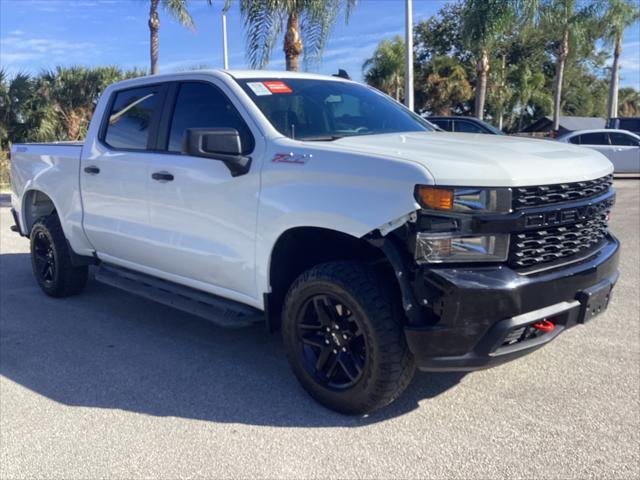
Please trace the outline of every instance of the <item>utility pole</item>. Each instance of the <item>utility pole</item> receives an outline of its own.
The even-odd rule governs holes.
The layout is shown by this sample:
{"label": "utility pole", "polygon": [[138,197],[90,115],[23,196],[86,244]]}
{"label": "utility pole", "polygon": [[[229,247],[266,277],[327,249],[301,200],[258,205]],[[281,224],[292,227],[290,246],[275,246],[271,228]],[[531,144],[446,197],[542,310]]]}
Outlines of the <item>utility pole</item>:
{"label": "utility pole", "polygon": [[228,69],[229,67],[228,62],[227,39],[226,13],[224,11],[222,14],[222,31],[223,37],[222,41],[223,51],[223,68]]}
{"label": "utility pole", "polygon": [[405,35],[406,55],[405,78],[405,104],[410,110],[414,110],[413,70],[413,32],[412,9],[412,0],[405,0]]}

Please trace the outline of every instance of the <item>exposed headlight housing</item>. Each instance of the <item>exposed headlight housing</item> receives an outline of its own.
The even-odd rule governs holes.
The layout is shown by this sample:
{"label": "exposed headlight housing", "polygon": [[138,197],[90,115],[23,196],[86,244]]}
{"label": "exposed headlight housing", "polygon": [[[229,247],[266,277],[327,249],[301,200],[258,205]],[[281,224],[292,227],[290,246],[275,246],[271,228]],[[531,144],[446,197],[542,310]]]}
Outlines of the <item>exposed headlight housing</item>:
{"label": "exposed headlight housing", "polygon": [[451,263],[474,262],[505,262],[508,256],[509,234],[459,236],[448,234],[437,234],[426,232],[418,232],[416,238],[415,259],[417,263]]}
{"label": "exposed headlight housing", "polygon": [[507,188],[470,188],[466,187],[456,188],[451,188],[417,185],[415,189],[415,197],[419,204],[425,209],[432,210],[445,211],[457,213],[509,213],[511,210],[511,190]]}

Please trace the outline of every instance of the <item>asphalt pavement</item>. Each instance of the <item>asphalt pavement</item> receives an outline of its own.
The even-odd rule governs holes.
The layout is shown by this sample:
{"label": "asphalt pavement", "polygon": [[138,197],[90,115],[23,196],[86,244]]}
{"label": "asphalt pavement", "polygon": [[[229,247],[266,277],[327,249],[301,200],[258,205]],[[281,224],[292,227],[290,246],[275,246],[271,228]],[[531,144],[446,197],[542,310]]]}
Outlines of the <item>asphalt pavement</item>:
{"label": "asphalt pavement", "polygon": [[94,282],[79,296],[62,300],[47,298],[32,279],[27,241],[12,232],[6,195],[0,209],[0,478],[335,478],[640,478],[640,180],[617,180],[618,200],[612,218],[612,231],[622,240],[621,275],[609,310],[589,324],[565,332],[549,345],[522,359],[490,370],[468,374],[418,374],[404,395],[391,406],[366,418],[345,417],[320,407],[302,390],[289,370],[279,336],[266,334],[262,326],[226,331],[199,319]]}

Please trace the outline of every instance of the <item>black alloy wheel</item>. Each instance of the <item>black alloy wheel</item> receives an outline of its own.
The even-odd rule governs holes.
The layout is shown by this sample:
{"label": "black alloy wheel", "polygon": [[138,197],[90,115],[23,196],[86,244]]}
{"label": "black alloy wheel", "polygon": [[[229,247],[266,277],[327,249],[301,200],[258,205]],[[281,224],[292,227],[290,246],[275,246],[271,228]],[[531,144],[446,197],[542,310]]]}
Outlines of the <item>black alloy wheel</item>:
{"label": "black alloy wheel", "polygon": [[315,295],[309,299],[303,307],[303,320],[299,323],[297,329],[300,354],[308,372],[314,376],[320,384],[332,389],[340,390],[349,388],[356,384],[361,378],[367,361],[367,345],[363,330],[357,317],[344,301],[333,295]]}
{"label": "black alloy wheel", "polygon": [[33,240],[34,257],[35,267],[34,269],[39,278],[46,286],[50,286],[54,284],[56,276],[56,258],[53,243],[48,235],[44,231],[40,230],[36,234]]}
{"label": "black alloy wheel", "polygon": [[48,295],[54,297],[65,297],[79,293],[84,287],[87,281],[88,269],[87,265],[74,265],[71,256],[70,247],[66,239],[57,215],[54,213],[48,216],[37,219],[34,223],[30,233],[31,262],[34,275],[39,286]]}
{"label": "black alloy wheel", "polygon": [[304,272],[293,282],[285,298],[282,317],[282,335],[289,362],[295,375],[305,390],[324,406],[345,414],[364,414],[385,406],[398,397],[410,382],[415,370],[415,361],[406,343],[401,315],[396,314],[398,307],[388,287],[389,278],[367,265],[351,261],[337,261],[317,265]]}

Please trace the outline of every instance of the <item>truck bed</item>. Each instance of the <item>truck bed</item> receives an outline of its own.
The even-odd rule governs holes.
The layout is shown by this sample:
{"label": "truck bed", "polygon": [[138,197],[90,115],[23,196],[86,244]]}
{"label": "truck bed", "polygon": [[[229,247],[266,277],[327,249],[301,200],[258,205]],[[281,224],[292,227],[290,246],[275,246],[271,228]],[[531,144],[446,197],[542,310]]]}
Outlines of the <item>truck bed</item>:
{"label": "truck bed", "polygon": [[[12,205],[20,217],[23,230],[29,229],[30,215],[25,215],[24,209],[33,209],[31,205],[42,201],[42,194],[52,199],[56,199],[55,208],[61,218],[73,218],[81,216],[81,210],[79,196],[79,171],[83,144],[79,142],[58,142],[54,143],[40,143],[14,144],[11,149],[11,169]],[[30,195],[31,190],[42,192],[37,198]]]}

